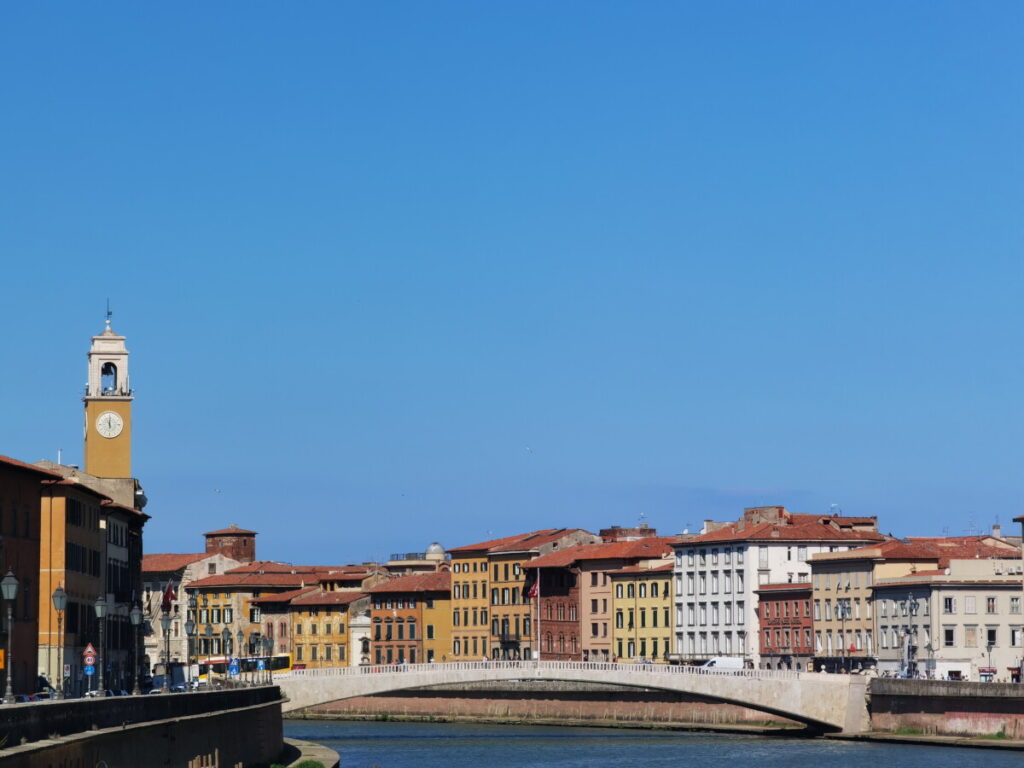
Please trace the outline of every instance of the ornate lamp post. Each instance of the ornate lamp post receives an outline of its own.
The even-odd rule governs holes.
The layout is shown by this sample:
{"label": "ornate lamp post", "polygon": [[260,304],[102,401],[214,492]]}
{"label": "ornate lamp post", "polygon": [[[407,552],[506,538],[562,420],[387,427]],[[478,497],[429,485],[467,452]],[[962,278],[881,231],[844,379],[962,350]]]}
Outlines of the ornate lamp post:
{"label": "ornate lamp post", "polygon": [[63,616],[66,609],[67,601],[67,595],[62,586],[58,586],[52,594],[52,599],[53,605],[57,613],[58,633],[57,660],[57,667],[58,681],[55,690],[55,698],[62,699],[64,694],[63,653],[64,643],[64,639],[62,627]]}
{"label": "ornate lamp post", "polygon": [[263,654],[266,658],[265,667],[265,680],[272,684],[273,680],[272,671],[272,658],[273,642],[267,635],[262,637]]}
{"label": "ornate lamp post", "polygon": [[7,574],[0,582],[0,592],[7,605],[7,626],[8,640],[5,664],[6,682],[5,691],[2,701],[5,705],[14,703],[13,688],[13,665],[12,661],[13,635],[13,604],[18,594],[19,582],[10,569]]}
{"label": "ornate lamp post", "polygon": [[139,681],[138,650],[139,642],[139,631],[142,621],[142,610],[137,604],[132,607],[129,613],[130,622],[132,627],[132,642],[133,684],[132,695],[141,695]]}
{"label": "ornate lamp post", "polygon": [[207,676],[207,680],[208,684],[212,684],[213,677],[212,672],[213,672],[212,667],[209,663],[209,656],[212,656],[212,640],[214,632],[213,628],[210,624],[206,624],[204,630],[204,636],[206,639],[206,645],[208,661],[207,665],[208,669]]}
{"label": "ornate lamp post", "polygon": [[241,649],[243,648],[244,638],[244,633],[241,629],[236,632],[235,638],[236,646],[235,644],[236,654],[241,656]]}
{"label": "ornate lamp post", "polygon": [[169,633],[171,622],[171,618],[169,614],[165,612],[161,617],[160,622],[164,638],[164,673],[162,690],[166,693],[169,692],[169,679],[170,675],[169,656]]}
{"label": "ornate lamp post", "polygon": [[104,643],[105,619],[108,610],[108,606],[102,593],[97,599],[94,605],[95,614],[98,620],[99,629],[98,664],[99,669],[97,694],[100,698],[105,696],[104,671],[105,662]]}
{"label": "ornate lamp post", "polygon": [[231,632],[229,628],[224,628],[221,634],[222,646],[223,655],[228,658],[231,656],[230,647],[232,636]]}
{"label": "ornate lamp post", "polygon": [[[190,687],[192,684],[192,660],[194,652],[194,644],[196,629],[196,624],[194,620],[190,618],[185,622],[185,630],[187,638],[187,662],[189,673],[189,679]],[[194,600],[190,597],[190,604]]]}

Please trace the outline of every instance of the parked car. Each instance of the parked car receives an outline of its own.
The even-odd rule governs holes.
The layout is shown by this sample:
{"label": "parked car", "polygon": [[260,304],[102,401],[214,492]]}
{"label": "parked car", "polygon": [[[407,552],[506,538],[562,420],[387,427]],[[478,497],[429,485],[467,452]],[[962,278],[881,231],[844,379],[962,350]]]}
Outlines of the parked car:
{"label": "parked car", "polygon": [[26,694],[15,694],[14,698],[16,703],[28,703],[32,702],[37,701],[36,695]]}

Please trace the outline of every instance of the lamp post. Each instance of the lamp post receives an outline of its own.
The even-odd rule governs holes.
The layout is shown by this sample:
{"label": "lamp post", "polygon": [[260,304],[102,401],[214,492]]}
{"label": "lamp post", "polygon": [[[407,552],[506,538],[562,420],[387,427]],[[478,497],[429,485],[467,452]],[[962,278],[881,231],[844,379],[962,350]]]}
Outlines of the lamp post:
{"label": "lamp post", "polygon": [[262,637],[263,654],[266,658],[265,667],[265,678],[264,682],[268,682],[272,685],[273,679],[272,659],[273,641],[265,635]]}
{"label": "lamp post", "polygon": [[5,691],[2,701],[5,705],[14,703],[12,675],[13,676],[12,650],[13,646],[13,604],[18,594],[19,582],[10,569],[5,577],[0,581],[0,592],[7,605],[7,630],[8,640],[5,664],[6,680]]}
{"label": "lamp post", "polygon": [[232,635],[229,628],[224,628],[221,634],[223,655],[229,660],[231,656],[230,642],[231,644]]}
{"label": "lamp post", "polygon": [[170,674],[169,659],[169,633],[171,622],[171,616],[166,612],[161,616],[160,623],[164,637],[164,672],[162,689],[165,693],[169,692],[169,678]]}
{"label": "lamp post", "polygon": [[[196,625],[194,620],[190,618],[185,622],[185,630],[187,638],[187,660],[189,685],[192,686],[192,661],[194,650],[194,640],[196,629]],[[190,598],[190,604],[192,604],[192,598]]]}
{"label": "lamp post", "polygon": [[207,682],[212,688],[213,674],[212,666],[209,662],[209,657],[212,656],[212,640],[214,632],[212,625],[206,623],[204,630],[204,636],[206,640],[207,658]]}
{"label": "lamp post", "polygon": [[[244,632],[239,629],[235,635],[235,640],[236,644],[235,646],[237,655],[241,656],[241,652],[240,649],[242,649],[244,641]],[[241,658],[240,663],[241,665]]]}
{"label": "lamp post", "polygon": [[138,633],[142,622],[142,611],[138,604],[132,607],[129,613],[130,622],[132,627],[132,642],[133,684],[132,695],[140,695],[141,691],[139,683],[138,651],[139,639]]}
{"label": "lamp post", "polygon": [[837,602],[837,610],[841,623],[841,632],[842,642],[841,647],[842,669],[844,673],[848,671],[847,666],[847,650],[845,624],[848,617],[847,613],[849,609],[849,598],[840,598]]}
{"label": "lamp post", "polygon": [[52,601],[57,614],[58,631],[57,664],[58,683],[55,689],[55,698],[62,699],[64,694],[63,654],[64,640],[62,626],[63,615],[67,604],[67,595],[62,586],[58,586],[54,591],[52,595]]}
{"label": "lamp post", "polygon": [[99,643],[97,656],[99,664],[97,696],[101,697],[105,697],[104,670],[105,661],[104,644],[105,620],[108,610],[108,606],[102,593],[97,599],[94,605],[95,614],[98,620],[99,630]]}

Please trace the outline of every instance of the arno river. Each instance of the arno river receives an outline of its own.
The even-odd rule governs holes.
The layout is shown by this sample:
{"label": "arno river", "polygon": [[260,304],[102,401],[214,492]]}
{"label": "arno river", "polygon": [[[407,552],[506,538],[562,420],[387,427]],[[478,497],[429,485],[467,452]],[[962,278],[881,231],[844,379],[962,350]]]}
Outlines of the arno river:
{"label": "arno river", "polygon": [[520,768],[679,768],[684,765],[765,768],[820,768],[825,765],[840,768],[937,768],[981,764],[987,768],[1020,767],[1021,752],[821,740],[810,740],[646,730],[414,723],[323,721],[285,721],[285,736],[319,742],[340,752],[342,768],[494,768],[499,765]]}

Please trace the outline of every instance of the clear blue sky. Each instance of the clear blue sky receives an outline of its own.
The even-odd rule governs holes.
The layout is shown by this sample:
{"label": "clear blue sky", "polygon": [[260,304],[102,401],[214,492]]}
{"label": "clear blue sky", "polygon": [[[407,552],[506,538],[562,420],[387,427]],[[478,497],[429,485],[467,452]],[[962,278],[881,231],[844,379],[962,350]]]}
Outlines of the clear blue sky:
{"label": "clear blue sky", "polygon": [[1024,347],[1022,8],[1021,3],[561,2],[557,3],[7,3],[1,11],[0,318],[6,331],[0,387],[0,453],[80,462],[85,352],[111,298],[115,329],[130,339],[135,402],[135,468],[150,497],[147,551],[196,551],[203,531],[233,522],[258,530],[263,557],[335,564],[551,526],[600,527],[646,519],[665,534],[738,515],[744,506],[778,502],[798,511],[878,515],[882,530],[904,535],[959,534],[1022,514]]}

